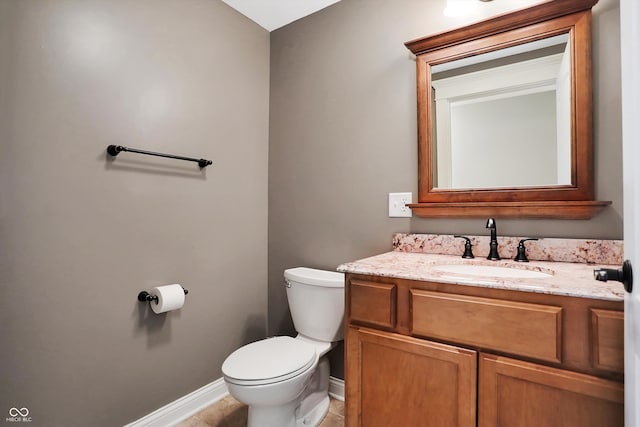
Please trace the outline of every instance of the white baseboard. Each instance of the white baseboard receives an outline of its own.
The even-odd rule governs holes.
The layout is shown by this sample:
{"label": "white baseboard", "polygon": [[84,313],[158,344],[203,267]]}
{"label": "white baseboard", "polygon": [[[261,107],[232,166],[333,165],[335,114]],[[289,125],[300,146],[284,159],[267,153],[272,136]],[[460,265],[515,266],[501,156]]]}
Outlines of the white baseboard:
{"label": "white baseboard", "polygon": [[344,401],[345,393],[344,384],[344,380],[334,377],[330,377],[329,384],[329,396],[337,400]]}
{"label": "white baseboard", "polygon": [[184,396],[129,424],[123,427],[165,427],[175,425],[225,397],[228,395],[228,390],[223,378],[221,378],[209,384]]}
{"label": "white baseboard", "polygon": [[[138,420],[123,427],[163,427],[172,426],[190,417],[205,408],[226,397],[229,393],[223,378],[221,378],[211,383],[172,402]],[[329,395],[333,398],[339,400],[344,401],[344,380],[333,377],[330,377],[329,384]]]}

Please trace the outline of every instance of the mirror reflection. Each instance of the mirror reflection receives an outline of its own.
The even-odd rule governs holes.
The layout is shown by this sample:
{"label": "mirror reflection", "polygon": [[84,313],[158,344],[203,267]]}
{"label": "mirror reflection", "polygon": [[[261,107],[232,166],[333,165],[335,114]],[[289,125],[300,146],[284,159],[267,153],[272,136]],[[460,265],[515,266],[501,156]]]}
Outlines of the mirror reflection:
{"label": "mirror reflection", "polygon": [[457,60],[431,66],[433,138],[432,169],[433,187],[439,189],[505,188],[571,185],[572,167],[571,52],[568,33]]}

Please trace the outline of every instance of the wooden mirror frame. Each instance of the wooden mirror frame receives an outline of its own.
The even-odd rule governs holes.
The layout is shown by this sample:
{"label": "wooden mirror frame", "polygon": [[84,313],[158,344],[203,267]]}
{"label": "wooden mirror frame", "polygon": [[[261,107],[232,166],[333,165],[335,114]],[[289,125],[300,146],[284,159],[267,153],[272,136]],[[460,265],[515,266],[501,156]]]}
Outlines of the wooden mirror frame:
{"label": "wooden mirror frame", "polygon": [[[416,55],[417,72],[419,185],[418,202],[408,205],[418,217],[495,217],[589,219],[612,202],[594,201],[592,109],[591,44],[591,9],[599,0],[551,0],[544,3],[479,22],[465,27],[407,42],[405,46]],[[568,185],[482,189],[435,189],[431,167],[433,160],[433,133],[434,125],[430,109],[432,101],[431,80],[431,66],[557,35],[568,32],[572,59],[572,93],[571,97],[572,115],[571,168],[572,184]]]}

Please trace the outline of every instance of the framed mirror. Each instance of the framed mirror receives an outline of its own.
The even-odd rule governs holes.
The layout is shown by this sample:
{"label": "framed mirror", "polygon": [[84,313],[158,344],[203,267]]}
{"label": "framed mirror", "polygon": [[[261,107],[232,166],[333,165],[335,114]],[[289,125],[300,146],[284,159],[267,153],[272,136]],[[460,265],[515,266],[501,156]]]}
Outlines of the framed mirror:
{"label": "framed mirror", "polygon": [[591,8],[598,0],[553,0],[451,31],[409,42],[405,45],[416,55],[418,104],[419,184],[418,203],[409,205],[417,216],[473,217],[478,216],[528,217],[586,219],[611,203],[594,201],[591,80]]}

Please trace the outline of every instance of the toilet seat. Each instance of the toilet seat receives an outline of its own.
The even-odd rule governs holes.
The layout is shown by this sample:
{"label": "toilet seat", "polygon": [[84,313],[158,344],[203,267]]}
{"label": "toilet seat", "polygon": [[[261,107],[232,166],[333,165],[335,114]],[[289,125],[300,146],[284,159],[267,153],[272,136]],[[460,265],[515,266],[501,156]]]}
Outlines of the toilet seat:
{"label": "toilet seat", "polygon": [[296,376],[313,366],[317,359],[315,348],[309,344],[288,336],[278,336],[251,343],[240,348],[227,357],[222,366],[222,372],[226,380],[237,385],[263,385],[283,381]]}

